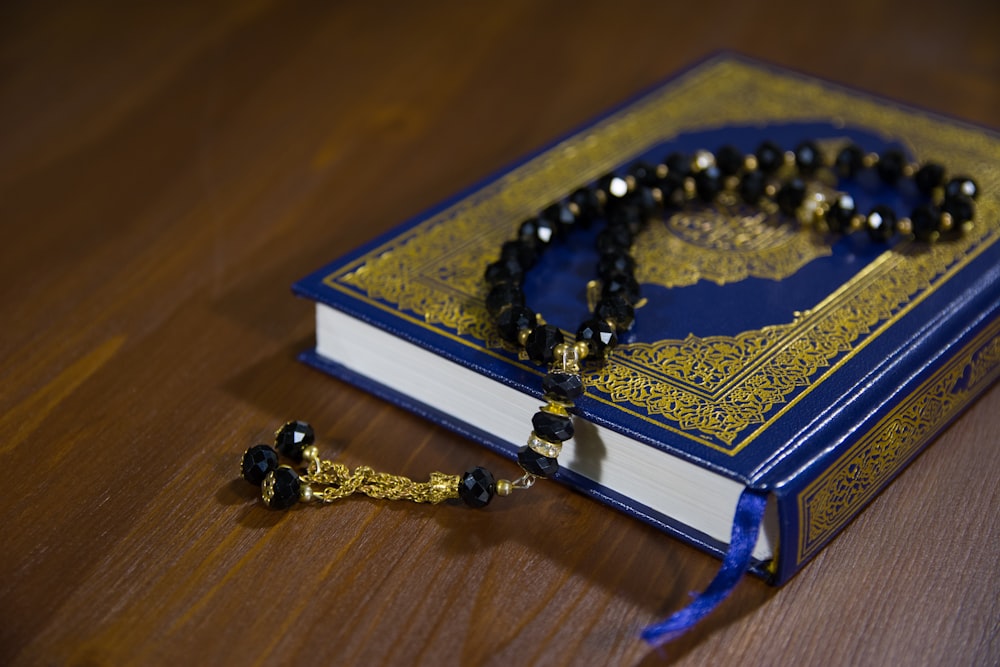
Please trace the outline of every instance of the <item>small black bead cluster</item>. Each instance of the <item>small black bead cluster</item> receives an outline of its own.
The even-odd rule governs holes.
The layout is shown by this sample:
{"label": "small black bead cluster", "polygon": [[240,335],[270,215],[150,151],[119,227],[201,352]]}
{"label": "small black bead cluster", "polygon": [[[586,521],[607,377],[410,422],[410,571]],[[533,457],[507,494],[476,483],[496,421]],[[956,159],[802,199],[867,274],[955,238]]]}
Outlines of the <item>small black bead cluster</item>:
{"label": "small black bead cluster", "polygon": [[298,475],[292,467],[285,465],[279,465],[279,453],[297,463],[302,461],[304,449],[313,445],[315,438],[313,429],[308,423],[301,421],[291,421],[283,425],[275,434],[275,442],[274,447],[262,444],[251,447],[244,454],[241,467],[241,476],[250,483],[262,487],[262,496],[265,504],[274,509],[287,509],[299,501],[301,493],[301,483]]}
{"label": "small black bead cluster", "polygon": [[[558,469],[556,458],[563,442],[574,435],[569,411],[584,389],[578,366],[583,359],[603,360],[618,343],[618,336],[632,327],[640,295],[631,249],[636,236],[654,216],[698,202],[710,205],[726,194],[730,201],[779,212],[832,233],[844,234],[863,229],[874,242],[887,242],[897,233],[911,235],[919,241],[932,241],[944,235],[957,235],[973,218],[977,186],[971,178],[959,176],[946,181],[945,169],[937,163],[909,164],[901,150],[889,149],[878,155],[865,153],[853,143],[842,148],[828,165],[817,143],[805,140],[788,153],[772,141],[764,141],[752,155],[727,144],[714,153],[699,150],[691,156],[673,152],[657,165],[636,161],[621,174],[612,173],[571,193],[521,224],[516,237],[502,244],[499,259],[487,266],[484,277],[489,291],[484,302],[502,340],[521,348],[533,362],[550,366],[542,385],[548,403],[532,418],[533,430],[527,444],[518,451],[518,461],[525,473],[520,485],[528,487],[535,477],[551,477]],[[575,228],[587,228],[599,220],[606,226],[597,234],[599,296],[590,315],[577,329],[574,342],[567,342],[560,328],[547,324],[525,304],[524,278],[546,249]],[[908,218],[898,218],[891,206],[877,205],[862,215],[849,194],[838,192],[832,199],[808,185],[826,169],[841,179],[857,179],[864,170],[872,170],[881,182],[899,188],[909,178],[922,199]],[[509,494],[510,484],[496,483],[496,493]]]}

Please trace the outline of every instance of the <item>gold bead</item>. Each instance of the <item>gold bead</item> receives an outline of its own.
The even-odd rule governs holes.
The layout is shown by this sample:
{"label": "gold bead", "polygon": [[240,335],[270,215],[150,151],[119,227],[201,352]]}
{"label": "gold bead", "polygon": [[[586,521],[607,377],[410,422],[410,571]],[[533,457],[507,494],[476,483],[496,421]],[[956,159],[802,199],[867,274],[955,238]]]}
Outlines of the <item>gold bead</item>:
{"label": "gold bead", "polygon": [[897,225],[897,229],[901,234],[908,235],[913,233],[913,225],[912,220],[908,217],[903,217],[898,220]]}
{"label": "gold bead", "polygon": [[496,492],[498,496],[509,496],[512,491],[512,484],[509,480],[501,479],[496,481]]}
{"label": "gold bead", "polygon": [[574,344],[579,359],[583,360],[582,359],[586,358],[589,352],[589,347],[585,341],[576,341]]}
{"label": "gold bead", "polygon": [[526,345],[528,337],[531,333],[531,329],[523,329],[518,332],[518,341],[519,345],[524,346]]}
{"label": "gold bead", "polygon": [[569,416],[566,406],[556,402],[550,401],[545,405],[539,407],[540,411],[561,416]]}
{"label": "gold bead", "polygon": [[751,154],[745,156],[744,161],[744,166],[745,170],[750,171],[756,170],[758,166],[758,162],[756,156]]}
{"label": "gold bead", "polygon": [[568,348],[567,343],[559,343],[553,348],[553,352],[554,358],[559,359],[565,354]]}
{"label": "gold bead", "polygon": [[300,502],[309,502],[313,499],[314,495],[312,488],[308,484],[302,483],[300,486]]}
{"label": "gold bead", "polygon": [[319,460],[320,456],[318,447],[315,445],[309,445],[302,450],[302,459],[308,462]]}
{"label": "gold bead", "polygon": [[951,230],[954,226],[954,219],[950,214],[946,212],[942,212],[940,219],[940,226],[943,231],[947,231]]}
{"label": "gold bead", "polygon": [[696,185],[695,180],[691,177],[686,177],[683,182],[683,190],[686,197],[690,199],[696,195]]}
{"label": "gold bead", "polygon": [[864,155],[862,159],[862,163],[863,167],[867,168],[871,168],[875,166],[878,162],[879,158],[877,153],[869,153]]}

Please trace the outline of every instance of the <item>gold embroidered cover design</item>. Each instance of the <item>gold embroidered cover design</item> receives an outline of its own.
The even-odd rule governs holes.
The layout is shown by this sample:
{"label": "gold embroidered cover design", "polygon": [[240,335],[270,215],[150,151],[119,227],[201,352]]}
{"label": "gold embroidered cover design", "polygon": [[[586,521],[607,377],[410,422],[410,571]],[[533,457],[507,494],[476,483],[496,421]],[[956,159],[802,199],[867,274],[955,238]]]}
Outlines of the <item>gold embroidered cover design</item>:
{"label": "gold embroidered cover design", "polygon": [[948,364],[914,391],[812,483],[799,494],[799,535],[798,562],[802,563],[813,555],[851,519],[931,438],[1000,374],[1000,323],[995,323],[964,349]]}
{"label": "gold embroidered cover design", "polygon": [[[415,314],[428,327],[488,351],[502,347],[483,308],[482,270],[522,221],[578,185],[594,179],[653,146],[680,134],[738,124],[816,122],[811,110],[821,109],[828,123],[830,117],[905,141],[918,160],[930,156],[947,163],[954,173],[975,173],[984,194],[977,203],[977,226],[960,242],[886,252],[816,305],[787,321],[731,336],[699,337],[622,345],[609,362],[588,379],[588,393],[608,405],[712,449],[735,455],[823,380],[830,368],[865,346],[883,329],[934,291],[938,285],[998,238],[1000,175],[1000,149],[973,129],[894,107],[821,84],[731,61],[717,61],[692,71],[656,93],[568,139],[327,277],[324,283],[383,309]],[[708,221],[701,212],[680,213],[647,233],[636,250],[640,281],[668,286],[687,285],[701,278],[724,285],[750,276],[782,280],[830,250],[823,240],[806,232],[793,232],[754,213],[738,212]],[[665,252],[671,263],[650,260]]]}

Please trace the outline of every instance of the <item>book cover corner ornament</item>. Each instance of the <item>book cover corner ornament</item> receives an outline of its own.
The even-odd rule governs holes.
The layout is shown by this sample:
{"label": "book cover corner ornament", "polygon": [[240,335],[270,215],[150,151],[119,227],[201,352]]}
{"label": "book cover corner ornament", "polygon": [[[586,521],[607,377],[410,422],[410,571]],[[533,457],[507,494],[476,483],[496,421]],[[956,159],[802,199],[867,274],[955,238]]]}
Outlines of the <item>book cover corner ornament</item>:
{"label": "book cover corner ornament", "polygon": [[[653,644],[671,639],[712,610],[747,569],[782,584],[809,560],[944,427],[994,381],[1000,369],[1000,288],[996,268],[1000,263],[1000,138],[997,134],[741,59],[718,57],[692,69],[296,283],[295,291],[317,303],[317,348],[303,357],[319,368],[437,421],[513,459],[521,470],[509,480],[482,468],[442,474],[422,483],[324,461],[308,446],[301,477],[257,449],[245,466],[276,505],[304,500],[325,502],[351,493],[435,503],[452,497],[478,508],[552,476],[723,558],[723,568],[707,590],[686,609],[643,633]],[[405,370],[384,362],[387,347],[411,360]]]}

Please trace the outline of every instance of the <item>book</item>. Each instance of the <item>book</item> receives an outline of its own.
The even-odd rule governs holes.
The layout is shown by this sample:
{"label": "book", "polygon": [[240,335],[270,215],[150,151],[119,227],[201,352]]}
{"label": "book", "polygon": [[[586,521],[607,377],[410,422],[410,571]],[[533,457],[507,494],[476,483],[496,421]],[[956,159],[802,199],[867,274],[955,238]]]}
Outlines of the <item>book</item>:
{"label": "book", "polygon": [[[302,360],[512,458],[530,434],[530,417],[540,404],[542,370],[502,343],[486,313],[483,271],[522,222],[581,185],[640,160],[660,162],[666,154],[733,145],[748,153],[766,138],[790,148],[808,137],[830,152],[850,140],[876,153],[895,146],[917,161],[934,160],[979,182],[975,226],[958,239],[929,245],[900,238],[885,246],[858,234],[835,237],[776,220],[777,214],[731,205],[685,208],[654,220],[632,248],[646,304],[605,365],[584,368],[586,392],[575,404],[576,437],[564,444],[557,480],[718,556],[726,550],[737,500],[746,488],[769,494],[751,570],[781,585],[803,566],[1000,374],[1000,137],[996,133],[733,55],[718,55],[698,64],[302,279],[293,292],[316,303],[316,348],[303,353]],[[524,283],[529,304],[570,334],[587,313],[585,289],[596,259],[585,234],[550,249]],[[883,202],[908,215],[907,194],[863,179],[843,185],[863,211]]]}

